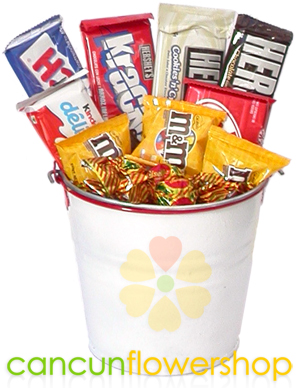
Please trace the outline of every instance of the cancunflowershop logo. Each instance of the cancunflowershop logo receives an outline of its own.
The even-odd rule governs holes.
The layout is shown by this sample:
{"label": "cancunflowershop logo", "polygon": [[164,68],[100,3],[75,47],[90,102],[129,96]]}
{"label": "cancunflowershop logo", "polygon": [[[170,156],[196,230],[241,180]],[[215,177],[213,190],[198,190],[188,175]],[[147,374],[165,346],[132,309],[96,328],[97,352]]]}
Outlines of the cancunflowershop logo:
{"label": "cancunflowershop logo", "polygon": [[[209,308],[213,306],[209,289],[212,273],[212,269],[206,261],[205,255],[198,250],[183,251],[183,245],[179,238],[173,236],[166,238],[157,236],[149,240],[147,252],[140,249],[132,249],[128,253],[120,267],[119,280],[122,275],[124,287],[114,298],[123,311],[122,319],[136,322],[135,326],[143,325],[143,334],[150,331],[153,337],[159,338],[159,332],[166,338],[171,338],[172,342],[180,341],[181,335],[180,330],[186,331],[187,320],[199,326],[197,319],[205,321],[210,315]],[[215,366],[220,366],[218,373],[223,376],[237,375],[237,365],[243,364],[240,368],[247,375],[253,372],[255,376],[271,375],[275,382],[279,376],[287,376],[291,371],[293,366],[291,361],[286,357],[273,357],[270,361],[265,357],[257,357],[251,362],[245,357],[238,357],[235,349],[231,360],[228,355],[215,355],[206,359],[201,353],[202,349],[199,345],[199,355],[189,349],[189,344],[186,344],[186,355],[176,353],[176,346],[167,351],[166,356],[157,348],[159,355],[149,354],[147,349],[133,349],[128,345],[126,350],[119,349],[115,340],[116,356],[112,357],[111,351],[98,358],[94,357],[85,358],[76,356],[69,360],[57,356],[51,357],[33,357],[28,360],[19,356],[10,358],[7,363],[7,370],[10,375],[15,376],[28,375],[35,376],[56,374],[78,376],[89,374],[94,377],[108,374],[119,373],[123,376],[126,370],[130,376],[134,373],[150,375],[174,375],[192,373],[196,375],[215,374]]]}
{"label": "cancunflowershop logo", "polygon": [[[179,238],[173,236],[166,238],[158,236],[152,239],[149,244],[150,258],[147,253],[139,249],[134,249],[129,252],[127,256],[127,261],[122,264],[120,271],[123,278],[132,283],[124,287],[120,293],[120,299],[126,306],[126,310],[129,315],[137,318],[148,313],[148,323],[151,329],[158,332],[164,329],[170,332],[174,332],[181,326],[182,320],[181,315],[184,314],[188,317],[194,319],[200,318],[204,313],[205,307],[211,302],[211,296],[209,290],[199,285],[210,277],[212,272],[210,265],[206,263],[204,254],[198,250],[191,250],[181,258],[182,248],[182,244]],[[180,310],[168,296],[171,292],[175,292]],[[157,278],[156,287],[150,287],[142,283]],[[156,275],[153,263],[155,263],[162,269],[164,274]],[[176,276],[172,275],[174,271],[169,271],[180,259]],[[154,296],[158,293],[159,300],[153,305]],[[187,286],[181,287],[183,281]],[[175,283],[180,281],[180,287]]]}

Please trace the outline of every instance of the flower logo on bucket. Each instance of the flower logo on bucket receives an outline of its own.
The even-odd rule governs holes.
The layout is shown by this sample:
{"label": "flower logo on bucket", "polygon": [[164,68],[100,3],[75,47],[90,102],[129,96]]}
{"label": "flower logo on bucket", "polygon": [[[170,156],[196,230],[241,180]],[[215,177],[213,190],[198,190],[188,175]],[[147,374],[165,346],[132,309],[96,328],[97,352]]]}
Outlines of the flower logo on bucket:
{"label": "flower logo on bucket", "polygon": [[[154,279],[156,280],[156,288],[143,284],[130,284],[122,289],[119,296],[121,301],[126,305],[126,310],[129,315],[133,317],[140,317],[149,311],[148,318],[149,325],[153,330],[158,331],[165,329],[170,332],[177,330],[180,326],[182,321],[181,317],[181,313],[192,319],[197,319],[204,313],[204,309],[209,303],[211,299],[209,291],[197,284],[206,281],[211,275],[211,267],[206,263],[204,254],[198,250],[193,250],[187,253],[180,261],[178,267],[175,277],[168,272],[180,258],[182,250],[182,243],[177,237],[171,236],[166,239],[160,236],[156,236],[150,241],[149,248],[151,259],[144,251],[137,249],[133,249],[128,253],[126,262],[122,264],[120,271],[123,278],[131,282],[139,283],[144,282],[148,282]],[[153,261],[161,268],[160,274],[156,274],[154,268]],[[171,297],[172,293],[178,303],[173,302]]]}

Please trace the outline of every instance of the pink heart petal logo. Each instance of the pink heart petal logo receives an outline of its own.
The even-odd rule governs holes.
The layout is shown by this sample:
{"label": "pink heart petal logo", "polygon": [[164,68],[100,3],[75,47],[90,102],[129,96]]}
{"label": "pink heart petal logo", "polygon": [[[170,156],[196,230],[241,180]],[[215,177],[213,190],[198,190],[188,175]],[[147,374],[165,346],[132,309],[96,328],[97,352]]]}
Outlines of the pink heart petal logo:
{"label": "pink heart petal logo", "polygon": [[180,240],[176,237],[172,236],[166,239],[160,236],[156,236],[151,240],[149,245],[150,253],[155,262],[165,271],[171,268],[180,256],[182,249],[182,244]]}

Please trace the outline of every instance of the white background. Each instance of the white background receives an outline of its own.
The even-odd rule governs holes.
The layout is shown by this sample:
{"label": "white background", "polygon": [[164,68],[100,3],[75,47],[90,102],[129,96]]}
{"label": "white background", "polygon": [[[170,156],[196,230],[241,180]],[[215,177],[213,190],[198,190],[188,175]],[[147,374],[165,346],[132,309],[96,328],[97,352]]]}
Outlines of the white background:
{"label": "white background", "polygon": [[[58,372],[53,376],[31,376],[28,372],[20,377],[13,377],[6,371],[6,364],[10,358],[18,356],[28,361],[33,357],[62,357],[67,361],[77,356],[87,359],[92,356],[88,349],[88,340],[76,264],[62,188],[48,181],[47,172],[52,169],[52,159],[26,117],[16,111],[15,104],[26,98],[26,94],[3,54],[0,58],[1,68],[1,130],[0,134],[1,154],[0,204],[1,208],[0,331],[0,386],[11,388],[26,387],[30,388],[45,387],[66,388],[89,387],[208,387],[286,388],[299,386],[300,377],[299,334],[300,259],[299,250],[300,137],[299,120],[300,65],[299,44],[300,21],[295,1],[287,0],[283,2],[263,1],[211,0],[210,2],[190,0],[187,4],[232,9],[240,13],[247,13],[259,19],[290,30],[294,32],[294,40],[287,55],[275,97],[277,102],[273,105],[264,147],[292,159],[283,176],[275,175],[268,185],[261,211],[254,253],[252,273],[240,339],[239,356],[247,357],[250,362],[260,356],[272,361],[274,357],[287,357],[293,362],[293,368],[289,376],[281,377],[274,384],[271,372],[266,376],[255,376],[253,372],[246,376],[243,366],[239,366],[237,376],[220,377],[220,369],[216,368],[214,377],[209,372],[203,377],[192,375],[176,377],[121,376],[118,370],[94,378],[89,374],[81,377],[74,377],[69,373],[63,377]],[[150,12],[154,14],[153,37],[155,42],[158,4],[157,0],[135,2],[87,0],[75,5],[72,1],[55,1],[45,2],[29,0],[6,2],[5,11],[1,12],[0,35],[2,52],[12,38],[54,14],[61,14],[64,19],[63,26],[84,67],[85,59],[79,29],[80,20],[84,19]],[[118,235],[111,243],[117,244]]]}

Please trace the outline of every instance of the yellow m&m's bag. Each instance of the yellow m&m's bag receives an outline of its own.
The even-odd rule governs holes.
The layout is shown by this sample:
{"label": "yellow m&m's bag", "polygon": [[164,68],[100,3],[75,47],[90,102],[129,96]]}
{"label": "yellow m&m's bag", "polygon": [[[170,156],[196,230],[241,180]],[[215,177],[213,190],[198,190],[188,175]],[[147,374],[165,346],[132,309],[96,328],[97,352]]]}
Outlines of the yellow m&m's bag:
{"label": "yellow m&m's bag", "polygon": [[279,155],[251,142],[228,133],[224,130],[216,126],[212,126],[209,131],[207,144],[203,162],[203,171],[208,173],[217,172],[227,180],[239,182],[244,182],[253,187],[257,185],[269,177],[289,164],[290,159]]}
{"label": "yellow m&m's bag", "polygon": [[155,163],[167,163],[177,167],[184,172],[186,176],[190,176],[201,171],[204,152],[206,144],[208,131],[211,125],[220,125],[227,115],[223,112],[219,111],[188,102],[171,100],[164,98],[158,98],[151,96],[144,96],[144,108],[142,141],[133,152],[132,155]]}
{"label": "yellow m&m's bag", "polygon": [[68,178],[74,182],[79,183],[83,182],[86,178],[94,178],[94,174],[89,170],[85,169],[81,164],[82,160],[95,157],[108,157],[115,158],[130,152],[131,148],[129,126],[129,120],[126,114],[122,114],[106,121],[96,124],[91,127],[86,129],[71,137],[56,143],[56,147],[60,156],[64,171]]}

